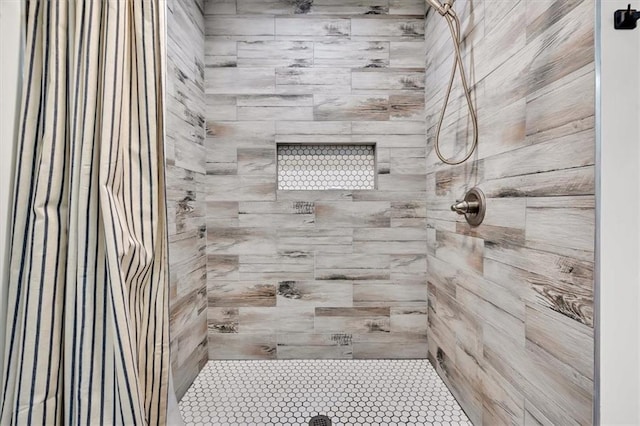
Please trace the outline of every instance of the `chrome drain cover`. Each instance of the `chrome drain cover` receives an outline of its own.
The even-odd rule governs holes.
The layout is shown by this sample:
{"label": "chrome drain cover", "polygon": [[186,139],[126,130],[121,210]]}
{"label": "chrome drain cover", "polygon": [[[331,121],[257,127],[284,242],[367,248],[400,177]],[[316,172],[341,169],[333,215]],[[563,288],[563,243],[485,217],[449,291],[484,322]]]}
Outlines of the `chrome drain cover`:
{"label": "chrome drain cover", "polygon": [[312,417],[310,421],[309,422],[309,426],[331,426],[332,424],[331,420],[329,417],[322,415],[319,415]]}

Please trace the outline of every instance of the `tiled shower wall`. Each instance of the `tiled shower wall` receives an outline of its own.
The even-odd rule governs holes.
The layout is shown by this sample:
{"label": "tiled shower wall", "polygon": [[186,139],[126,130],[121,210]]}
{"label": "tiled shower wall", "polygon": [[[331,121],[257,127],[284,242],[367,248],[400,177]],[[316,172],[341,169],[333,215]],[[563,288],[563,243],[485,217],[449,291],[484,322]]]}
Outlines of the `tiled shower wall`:
{"label": "tiled shower wall", "polygon": [[[426,20],[427,62],[426,75],[428,152],[427,199],[429,318],[429,355],[474,424],[591,424],[593,403],[594,171],[594,2],[590,0],[535,0],[505,1],[459,0],[454,5],[463,17],[465,61],[473,83],[480,127],[479,148],[471,161],[456,167],[441,165],[433,152],[433,136],[452,59],[452,49],[446,24],[440,15],[429,10]],[[444,153],[460,156],[471,133],[461,92],[457,88],[442,136]],[[477,184],[488,197],[486,220],[480,227],[472,228],[448,209],[451,203]]]}
{"label": "tiled shower wall", "polygon": [[205,190],[204,105],[203,75],[204,61],[204,34],[203,1],[183,0],[167,0],[167,26],[166,163],[169,243],[170,281],[170,326],[172,371],[178,399],[182,396],[207,361],[206,308],[206,251]]}
{"label": "tiled shower wall", "polygon": [[[209,355],[211,359],[355,358],[426,357],[426,233],[425,200],[426,180],[424,131],[424,0],[297,0],[214,0],[205,2],[206,55],[205,82],[206,102],[207,242]],[[276,147],[278,143],[315,144],[377,144],[377,190],[277,191]]]}

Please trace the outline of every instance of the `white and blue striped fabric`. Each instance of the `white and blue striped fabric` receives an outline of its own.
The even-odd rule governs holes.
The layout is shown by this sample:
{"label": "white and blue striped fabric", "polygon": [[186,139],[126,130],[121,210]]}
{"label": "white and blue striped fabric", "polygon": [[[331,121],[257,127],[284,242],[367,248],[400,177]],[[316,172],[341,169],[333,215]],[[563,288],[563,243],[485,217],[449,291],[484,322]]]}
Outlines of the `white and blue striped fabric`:
{"label": "white and blue striped fabric", "polygon": [[163,100],[164,2],[160,0],[44,0],[27,2],[22,105],[16,168],[5,363],[2,383],[0,425],[108,424],[150,425],[165,424],[169,379],[168,298],[167,246],[163,164]]}

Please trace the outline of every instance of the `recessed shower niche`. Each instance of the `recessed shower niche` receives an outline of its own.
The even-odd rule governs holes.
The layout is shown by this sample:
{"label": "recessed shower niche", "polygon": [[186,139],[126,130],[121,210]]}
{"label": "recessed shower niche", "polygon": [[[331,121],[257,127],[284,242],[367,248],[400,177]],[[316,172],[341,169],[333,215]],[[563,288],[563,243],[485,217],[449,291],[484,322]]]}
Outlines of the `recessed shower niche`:
{"label": "recessed shower niche", "polygon": [[277,146],[278,190],[326,190],[339,189],[370,190],[375,189],[375,145],[297,145],[288,144]]}

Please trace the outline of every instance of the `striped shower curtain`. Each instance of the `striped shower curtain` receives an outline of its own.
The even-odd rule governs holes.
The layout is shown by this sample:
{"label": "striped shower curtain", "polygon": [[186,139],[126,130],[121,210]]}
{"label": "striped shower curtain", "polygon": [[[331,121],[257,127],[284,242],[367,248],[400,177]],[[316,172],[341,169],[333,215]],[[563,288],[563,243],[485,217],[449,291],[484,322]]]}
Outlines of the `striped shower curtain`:
{"label": "striped shower curtain", "polygon": [[166,417],[169,370],[167,245],[164,188],[162,68],[163,64],[164,4],[161,0],[44,0],[27,2],[22,105],[13,212],[5,368],[1,391],[0,425],[65,424],[164,424]]}

